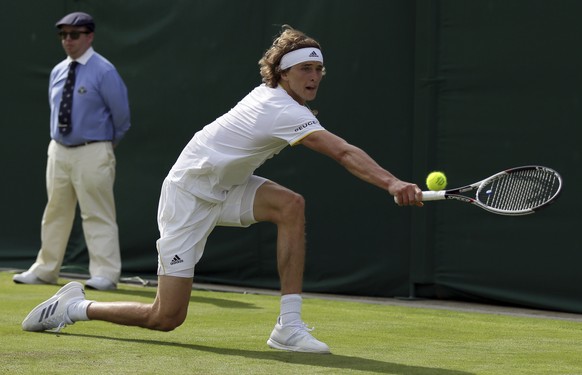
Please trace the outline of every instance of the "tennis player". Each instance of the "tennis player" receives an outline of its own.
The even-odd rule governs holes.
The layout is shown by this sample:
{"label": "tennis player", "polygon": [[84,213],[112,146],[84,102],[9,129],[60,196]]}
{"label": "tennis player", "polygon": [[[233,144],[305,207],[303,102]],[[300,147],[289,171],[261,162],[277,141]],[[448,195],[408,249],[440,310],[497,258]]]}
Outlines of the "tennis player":
{"label": "tennis player", "polygon": [[157,245],[159,256],[157,296],[152,304],[132,302],[101,302],[86,300],[82,284],[75,282],[68,283],[55,295],[32,310],[22,323],[24,331],[58,330],[77,321],[97,320],[170,332],[186,320],[192,287],[195,265],[202,256],[208,236],[216,226],[248,227],[254,223],[265,221],[275,223],[278,229],[277,258],[281,289],[280,313],[267,343],[272,348],[297,352],[330,353],[329,346],[313,337],[301,317],[303,276],[305,253],[305,204],[302,196],[274,182],[253,174],[258,167],[289,145],[303,145],[335,160],[355,176],[386,191],[397,198],[400,205],[422,205],[420,189],[416,185],[402,181],[380,166],[362,150],[326,130],[305,104],[315,98],[324,74],[323,56],[319,43],[297,30],[286,25],[259,62],[263,84],[255,88],[232,109],[196,133],[180,155],[164,181],[159,202],[158,221],[160,236]]}

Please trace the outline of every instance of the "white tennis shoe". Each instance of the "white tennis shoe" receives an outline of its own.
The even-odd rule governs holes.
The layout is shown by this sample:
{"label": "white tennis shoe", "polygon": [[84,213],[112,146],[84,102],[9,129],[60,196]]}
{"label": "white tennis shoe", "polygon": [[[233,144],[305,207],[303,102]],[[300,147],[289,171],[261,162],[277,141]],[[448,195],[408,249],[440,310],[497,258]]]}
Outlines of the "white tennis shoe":
{"label": "white tennis shoe", "polygon": [[14,274],[13,279],[14,283],[21,284],[54,284],[54,282],[47,282],[37,277],[33,272],[29,271],[26,271],[19,274]]}
{"label": "white tennis shoe", "polygon": [[33,309],[22,322],[22,329],[25,331],[30,331],[34,332],[50,330],[58,332],[67,325],[75,324],[69,317],[67,312],[68,306],[72,303],[80,301],[85,299],[85,294],[82,283],[76,282],[70,282],[64,286],[53,296]]}
{"label": "white tennis shoe", "polygon": [[117,288],[116,284],[109,280],[103,277],[97,276],[93,277],[92,277],[85,282],[85,287],[91,289],[103,291],[110,290],[114,290]]}
{"label": "white tennis shoe", "polygon": [[313,331],[313,328],[308,328],[304,322],[299,322],[296,324],[284,325],[283,327],[279,318],[267,342],[267,343],[271,348],[296,352],[316,353],[327,354],[331,353],[328,345],[314,338],[309,332]]}

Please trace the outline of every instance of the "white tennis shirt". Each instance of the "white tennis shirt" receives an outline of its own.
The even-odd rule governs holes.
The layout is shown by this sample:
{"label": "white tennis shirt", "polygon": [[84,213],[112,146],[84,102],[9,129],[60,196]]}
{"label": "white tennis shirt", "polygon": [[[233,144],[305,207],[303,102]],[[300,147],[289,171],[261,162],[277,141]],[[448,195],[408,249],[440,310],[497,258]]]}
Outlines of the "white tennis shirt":
{"label": "white tennis shirt", "polygon": [[317,119],[308,108],[297,103],[282,87],[270,88],[263,84],[254,89],[226,114],[220,117],[196,133],[180,155],[166,178],[196,196],[216,203],[224,201],[227,193],[233,186],[245,183],[258,167],[278,153],[288,145],[294,145],[312,132],[324,130]]}

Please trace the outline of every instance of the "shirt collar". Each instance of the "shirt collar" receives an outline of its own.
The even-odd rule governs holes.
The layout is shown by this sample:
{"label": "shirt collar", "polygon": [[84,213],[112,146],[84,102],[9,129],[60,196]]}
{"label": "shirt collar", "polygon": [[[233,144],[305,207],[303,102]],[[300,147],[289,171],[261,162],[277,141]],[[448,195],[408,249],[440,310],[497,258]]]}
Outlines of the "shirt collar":
{"label": "shirt collar", "polygon": [[[95,53],[93,47],[89,47],[85,52],[85,53],[75,60],[76,61],[81,64],[84,65],[86,65],[88,61]],[[74,60],[69,56],[66,60],[67,60],[67,63],[69,63]]]}

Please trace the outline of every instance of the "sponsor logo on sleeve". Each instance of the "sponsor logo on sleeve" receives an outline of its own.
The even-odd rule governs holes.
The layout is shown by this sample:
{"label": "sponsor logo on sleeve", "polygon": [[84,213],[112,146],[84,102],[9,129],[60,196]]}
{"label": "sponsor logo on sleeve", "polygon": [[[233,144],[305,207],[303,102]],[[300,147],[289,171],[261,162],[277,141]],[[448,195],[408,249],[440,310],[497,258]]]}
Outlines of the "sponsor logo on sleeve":
{"label": "sponsor logo on sleeve", "polygon": [[318,124],[318,121],[316,120],[311,120],[307,122],[302,124],[296,128],[295,127],[294,132],[299,132],[309,127],[310,126]]}

